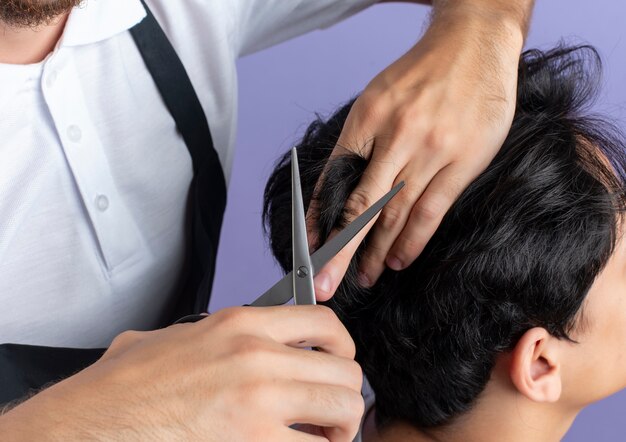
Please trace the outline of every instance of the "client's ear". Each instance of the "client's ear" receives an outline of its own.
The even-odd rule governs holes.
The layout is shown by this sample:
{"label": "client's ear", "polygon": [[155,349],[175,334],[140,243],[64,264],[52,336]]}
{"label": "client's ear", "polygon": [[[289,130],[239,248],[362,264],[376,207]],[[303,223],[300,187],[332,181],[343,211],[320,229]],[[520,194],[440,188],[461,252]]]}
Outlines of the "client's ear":
{"label": "client's ear", "polygon": [[525,396],[536,402],[555,402],[560,398],[562,385],[561,380],[558,339],[549,334],[545,329],[537,327],[526,331],[513,350],[510,369],[510,377],[517,390]]}

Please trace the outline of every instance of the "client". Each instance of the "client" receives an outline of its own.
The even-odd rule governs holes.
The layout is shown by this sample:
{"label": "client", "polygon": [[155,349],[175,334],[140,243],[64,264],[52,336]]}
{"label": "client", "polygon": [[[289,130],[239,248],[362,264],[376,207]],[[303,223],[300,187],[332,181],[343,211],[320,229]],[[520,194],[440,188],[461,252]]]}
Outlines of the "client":
{"label": "client", "polygon": [[[360,436],[363,441],[556,441],[563,437],[581,408],[626,387],[626,242],[621,238],[624,226],[626,151],[617,129],[590,113],[589,106],[597,89],[600,61],[592,47],[561,47],[545,52],[534,50],[523,53],[519,68],[517,107],[511,131],[497,157],[457,200],[418,259],[402,272],[387,269],[371,289],[358,285],[358,252],[329,306],[338,314],[356,342],[357,358],[375,394],[375,403],[368,408]],[[344,203],[366,168],[367,160],[352,153],[327,161],[350,109],[351,102],[325,121],[319,119],[309,127],[298,149],[305,205],[314,200],[320,209],[315,224],[321,245],[332,230],[345,225]],[[290,153],[284,154],[266,186],[263,217],[274,255],[284,270],[291,269],[291,238],[285,234],[291,223]],[[323,181],[313,196],[315,185],[324,168]]]}

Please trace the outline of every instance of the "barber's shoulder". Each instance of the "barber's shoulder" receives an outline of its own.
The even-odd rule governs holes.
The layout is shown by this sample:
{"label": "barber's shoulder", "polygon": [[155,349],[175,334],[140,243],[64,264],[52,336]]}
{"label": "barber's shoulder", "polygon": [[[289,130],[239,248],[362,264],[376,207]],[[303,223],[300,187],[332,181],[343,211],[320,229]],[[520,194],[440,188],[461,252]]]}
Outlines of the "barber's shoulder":
{"label": "barber's shoulder", "polygon": [[[231,29],[235,21],[237,10],[237,5],[245,2],[241,0],[229,0],[228,2],[201,0],[190,0],[173,2],[168,0],[144,0],[146,4],[170,38],[176,38],[179,34],[184,33],[201,40],[204,34],[216,33],[224,29]],[[139,2],[141,0],[131,0]]]}

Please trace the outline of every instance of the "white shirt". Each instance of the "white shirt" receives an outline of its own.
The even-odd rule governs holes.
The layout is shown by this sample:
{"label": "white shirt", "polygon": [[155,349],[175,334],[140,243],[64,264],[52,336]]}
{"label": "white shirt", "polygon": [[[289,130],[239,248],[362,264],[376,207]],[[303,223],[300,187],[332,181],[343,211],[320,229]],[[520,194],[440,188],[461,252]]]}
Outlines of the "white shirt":
{"label": "white shirt", "polygon": [[[145,11],[139,0],[90,0],[72,11],[58,46],[43,62],[33,65],[0,65],[0,342],[75,347],[107,346],[115,335],[126,329],[149,329],[155,326],[174,292],[182,261],[185,200],[192,175],[190,157],[127,29],[144,19]],[[185,65],[207,115],[218,154],[228,180],[233,157],[237,95],[235,61],[238,56],[261,49],[310,30],[329,25],[369,5],[374,0],[147,0]]]}

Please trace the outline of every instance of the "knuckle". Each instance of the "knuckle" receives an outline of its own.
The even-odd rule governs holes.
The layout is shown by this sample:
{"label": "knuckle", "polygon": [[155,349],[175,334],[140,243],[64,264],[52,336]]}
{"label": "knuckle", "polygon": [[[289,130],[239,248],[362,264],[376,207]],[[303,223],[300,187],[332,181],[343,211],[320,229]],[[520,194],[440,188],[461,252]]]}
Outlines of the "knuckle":
{"label": "knuckle", "polygon": [[383,247],[382,245],[376,244],[373,240],[368,243],[365,252],[361,257],[358,266],[359,270],[368,274],[383,270],[382,264],[389,250],[388,247]]}
{"label": "knuckle", "polygon": [[250,399],[257,402],[260,405],[266,404],[267,399],[274,396],[271,391],[273,386],[268,381],[260,379],[250,384],[244,389],[243,393]]}
{"label": "knuckle", "polygon": [[253,410],[261,410],[267,407],[269,402],[276,397],[273,391],[270,383],[261,379],[255,379],[254,381],[243,383],[233,391],[232,400],[233,409],[239,408],[243,405]]}
{"label": "knuckle", "polygon": [[353,340],[346,328],[332,309],[323,305],[318,305],[317,311],[319,316],[316,321],[320,328],[320,330],[324,330],[324,334],[329,337],[335,343],[341,345],[341,353],[347,358],[354,359],[356,352],[356,348]]}
{"label": "knuckle", "polygon": [[398,251],[394,252],[396,255],[400,255],[404,262],[408,262],[412,261],[416,257],[417,257],[425,245],[425,241],[423,241],[419,238],[412,238],[408,236],[404,235],[398,239]]}
{"label": "knuckle", "polygon": [[352,386],[356,390],[360,391],[362,386],[363,378],[363,372],[361,367],[356,361],[352,360],[348,369],[349,373],[349,377],[353,382]]}
{"label": "knuckle", "polygon": [[358,426],[365,410],[365,405],[363,397],[360,393],[351,391],[343,397],[342,402],[343,400],[342,408],[346,414],[346,418],[351,422],[353,422]]}
{"label": "knuckle", "polygon": [[353,395],[353,408],[355,412],[356,418],[358,420],[360,420],[364,413],[365,409],[365,404],[363,396],[360,394],[357,394]]}
{"label": "knuckle", "polygon": [[426,124],[423,117],[417,112],[413,106],[404,106],[398,110],[396,117],[395,115],[396,127],[397,132],[403,132],[407,131],[414,132],[416,128],[421,127]]}
{"label": "knuckle", "polygon": [[373,202],[368,194],[361,189],[356,188],[350,195],[346,203],[346,207],[352,216],[357,216],[371,206]]}
{"label": "knuckle", "polygon": [[415,207],[414,217],[416,221],[430,223],[437,220],[442,217],[446,209],[444,201],[440,198],[431,196],[432,197],[420,199],[416,204]]}
{"label": "knuckle", "polygon": [[124,347],[130,345],[138,340],[142,336],[142,332],[130,330],[121,333],[115,337],[110,346],[110,348],[117,348]]}
{"label": "knuckle", "polygon": [[245,324],[249,318],[248,312],[246,307],[230,307],[221,310],[215,313],[211,317],[211,323],[214,327],[225,328],[230,330],[241,327],[241,325]]}
{"label": "knuckle", "polygon": [[452,151],[456,144],[456,137],[453,131],[441,126],[437,126],[427,131],[424,137],[424,145],[430,150],[436,152],[447,153]]}
{"label": "knuckle", "polygon": [[[354,342],[351,337],[350,337],[348,341],[348,342],[350,346],[350,351],[349,356],[352,360],[353,359],[356,357],[356,346]],[[350,336],[349,334],[347,335]]]}
{"label": "knuckle", "polygon": [[403,225],[404,217],[402,210],[395,206],[389,205],[381,212],[378,222],[384,231],[392,231],[396,230]]}
{"label": "knuckle", "polygon": [[238,359],[240,363],[250,363],[253,365],[257,365],[260,361],[264,359],[268,351],[266,343],[263,339],[249,335],[241,335],[232,339],[231,346],[232,354]]}
{"label": "knuckle", "polygon": [[342,323],[341,327],[345,341],[345,345],[347,345],[347,349],[346,356],[350,359],[354,360],[356,356],[356,346],[354,342],[354,341],[346,328],[345,328]]}
{"label": "knuckle", "polygon": [[359,121],[363,123],[372,123],[379,120],[379,114],[380,102],[376,95],[365,91],[359,97],[355,102],[352,109],[352,112]]}
{"label": "knuckle", "polygon": [[316,312],[319,317],[316,321],[321,325],[328,327],[337,326],[341,324],[336,314],[330,307],[323,305],[318,304],[315,308]]}

